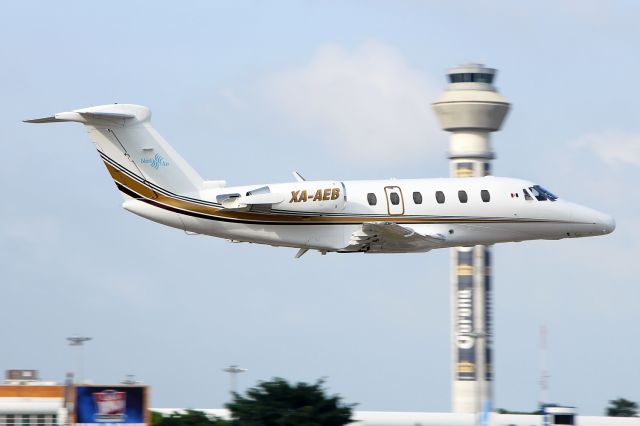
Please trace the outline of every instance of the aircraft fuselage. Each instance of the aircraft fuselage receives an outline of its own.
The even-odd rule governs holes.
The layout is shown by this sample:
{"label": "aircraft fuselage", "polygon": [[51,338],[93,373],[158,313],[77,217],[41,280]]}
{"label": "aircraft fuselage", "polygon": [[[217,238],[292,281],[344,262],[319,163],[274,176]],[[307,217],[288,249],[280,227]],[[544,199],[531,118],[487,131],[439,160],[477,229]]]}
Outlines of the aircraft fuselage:
{"label": "aircraft fuselage", "polygon": [[[365,223],[395,223],[421,234],[442,236],[441,247],[467,246],[539,239],[559,239],[602,235],[611,232],[615,225],[610,216],[559,198],[554,200],[534,189],[535,184],[523,180],[497,177],[477,178],[400,179],[372,181],[312,181],[219,188],[203,190],[200,195],[200,208],[183,206],[182,212],[168,210],[160,199],[157,206],[138,201],[124,201],[125,208],[146,218],[193,233],[210,235],[236,241],[340,252],[418,252],[431,250],[425,247],[381,248],[374,249],[366,245],[355,250],[348,248],[353,237]],[[243,197],[260,188],[268,188],[270,194],[282,194],[283,201],[268,205],[255,204],[240,208],[223,208],[224,200]]]}

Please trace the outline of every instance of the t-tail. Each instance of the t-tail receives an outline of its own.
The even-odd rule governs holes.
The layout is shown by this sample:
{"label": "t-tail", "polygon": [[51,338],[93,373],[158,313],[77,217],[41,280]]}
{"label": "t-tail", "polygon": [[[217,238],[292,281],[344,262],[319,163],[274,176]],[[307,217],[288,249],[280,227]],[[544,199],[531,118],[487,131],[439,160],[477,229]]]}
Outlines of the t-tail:
{"label": "t-tail", "polygon": [[24,121],[30,123],[77,122],[84,124],[89,134],[114,181],[125,197],[140,198],[157,198],[161,191],[182,195],[196,195],[202,187],[203,179],[165,140],[150,124],[150,110],[143,106],[128,104],[111,104],[58,113],[53,116]]}

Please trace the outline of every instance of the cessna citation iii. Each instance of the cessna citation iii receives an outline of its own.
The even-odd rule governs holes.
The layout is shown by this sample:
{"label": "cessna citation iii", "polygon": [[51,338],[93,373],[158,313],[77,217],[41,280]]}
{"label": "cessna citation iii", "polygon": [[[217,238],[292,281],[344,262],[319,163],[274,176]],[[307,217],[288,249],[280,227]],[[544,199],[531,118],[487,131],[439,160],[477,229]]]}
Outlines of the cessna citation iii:
{"label": "cessna citation iii", "polygon": [[298,248],[297,258],[310,249],[323,253],[332,252],[400,253],[423,252],[439,248],[541,239],[557,239],[603,235],[613,232],[616,224],[611,216],[564,200],[538,185],[525,180],[496,177],[378,180],[360,181],[307,181],[294,171],[295,182],[227,187],[225,181],[205,181],[150,125],[150,110],[142,105],[112,104],[59,113],[53,116],[25,121],[30,123],[77,122],[84,124],[107,169],[124,199],[123,208],[144,218],[191,233],[204,234],[236,241]]}

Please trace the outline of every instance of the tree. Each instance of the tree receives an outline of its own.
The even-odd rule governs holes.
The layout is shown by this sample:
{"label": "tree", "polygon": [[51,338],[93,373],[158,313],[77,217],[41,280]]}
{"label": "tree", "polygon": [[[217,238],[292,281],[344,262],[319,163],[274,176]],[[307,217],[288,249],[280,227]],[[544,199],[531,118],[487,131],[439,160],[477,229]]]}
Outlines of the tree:
{"label": "tree", "polygon": [[606,414],[607,416],[618,417],[636,417],[638,414],[638,404],[635,402],[627,400],[623,398],[617,398],[619,399],[609,401],[609,406],[607,407]]}
{"label": "tree", "polygon": [[172,413],[168,416],[164,416],[161,414],[153,411],[151,417],[153,426],[227,426],[231,424],[227,421],[219,418],[215,416],[211,417],[207,416],[204,412],[188,409],[183,412],[176,412]]}
{"label": "tree", "polygon": [[338,395],[327,396],[323,388],[324,380],[318,380],[314,385],[301,382],[293,385],[281,378],[275,378],[270,381],[262,382],[247,391],[245,397],[236,393],[232,402],[225,405],[231,411],[232,425],[253,426],[341,426],[352,422],[352,410],[355,404],[348,405],[343,403]]}

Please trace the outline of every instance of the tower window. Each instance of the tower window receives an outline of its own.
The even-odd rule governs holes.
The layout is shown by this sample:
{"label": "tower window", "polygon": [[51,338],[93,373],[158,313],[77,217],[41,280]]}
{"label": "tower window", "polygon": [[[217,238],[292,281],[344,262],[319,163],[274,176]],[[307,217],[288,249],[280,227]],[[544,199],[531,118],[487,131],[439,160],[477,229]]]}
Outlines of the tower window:
{"label": "tower window", "polygon": [[456,164],[456,168],[455,173],[456,173],[456,177],[470,177],[474,175],[474,164],[471,162],[461,162]]}
{"label": "tower window", "polygon": [[494,76],[493,74],[485,73],[456,73],[449,75],[449,81],[452,83],[460,83],[471,82],[486,83],[491,84],[493,80]]}
{"label": "tower window", "polygon": [[467,203],[468,199],[468,197],[466,191],[462,190],[458,191],[458,197],[460,202],[463,203]]}
{"label": "tower window", "polygon": [[413,200],[415,204],[422,204],[422,196],[420,192],[413,192]]}
{"label": "tower window", "polygon": [[435,196],[437,203],[442,204],[445,202],[445,196],[443,192],[441,191],[436,191]]}
{"label": "tower window", "polygon": [[367,196],[367,200],[369,205],[373,205],[372,206],[377,204],[377,198],[375,194],[373,193],[368,193]]}
{"label": "tower window", "polygon": [[459,250],[461,251],[457,251],[458,259],[458,265],[473,265],[473,250],[467,250],[463,251]]}
{"label": "tower window", "polygon": [[398,205],[400,202],[400,198],[398,194],[396,193],[390,193],[389,196],[390,200],[393,205]]}
{"label": "tower window", "polygon": [[488,190],[481,190],[481,198],[483,202],[489,202],[490,200],[490,194]]}

